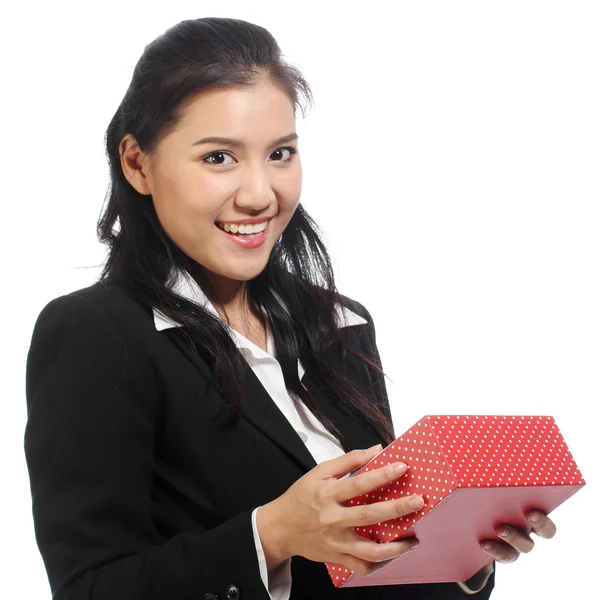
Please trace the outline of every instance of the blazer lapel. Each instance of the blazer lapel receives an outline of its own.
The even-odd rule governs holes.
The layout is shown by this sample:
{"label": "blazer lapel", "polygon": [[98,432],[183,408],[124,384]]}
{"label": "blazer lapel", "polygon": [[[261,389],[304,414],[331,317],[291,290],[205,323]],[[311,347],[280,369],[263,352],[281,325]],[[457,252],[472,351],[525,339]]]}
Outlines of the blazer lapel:
{"label": "blazer lapel", "polygon": [[[304,471],[309,471],[317,464],[309,450],[287,419],[281,412],[249,365],[243,360],[245,375],[243,383],[245,407],[243,411],[244,417],[268,437]],[[208,379],[212,378],[206,363],[196,361],[188,343],[181,334],[179,327],[163,331],[161,335],[167,335],[197,370]],[[301,380],[305,382],[305,377]]]}
{"label": "blazer lapel", "polygon": [[286,454],[306,472],[310,470],[318,464],[298,434],[270,396],[254,372],[246,362],[245,364],[246,378],[244,383],[245,399],[246,404],[245,411],[245,417],[268,437]]}

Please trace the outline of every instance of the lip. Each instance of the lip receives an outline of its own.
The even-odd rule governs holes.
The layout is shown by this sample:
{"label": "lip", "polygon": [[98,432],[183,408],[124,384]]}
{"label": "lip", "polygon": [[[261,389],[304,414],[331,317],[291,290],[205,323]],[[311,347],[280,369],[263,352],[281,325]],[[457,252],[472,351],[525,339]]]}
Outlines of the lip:
{"label": "lip", "polygon": [[216,221],[216,223],[223,225],[227,224],[232,225],[230,224],[235,224],[239,225],[244,224],[253,224],[260,223],[271,220],[274,217],[260,217],[258,218],[248,218],[239,220],[231,221]]}
{"label": "lip", "polygon": [[[231,241],[236,244],[244,248],[256,248],[262,245],[265,241],[269,232],[270,224],[271,223],[267,223],[267,225],[263,231],[255,237],[247,239],[242,238],[231,234],[222,229],[217,225],[215,224],[216,228]],[[264,221],[266,219],[262,219],[260,222]]]}

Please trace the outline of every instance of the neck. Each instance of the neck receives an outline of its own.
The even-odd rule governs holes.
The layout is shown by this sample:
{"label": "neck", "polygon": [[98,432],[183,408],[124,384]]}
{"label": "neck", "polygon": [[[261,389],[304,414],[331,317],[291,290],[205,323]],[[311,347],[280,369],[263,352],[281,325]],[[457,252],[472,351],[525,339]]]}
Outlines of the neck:
{"label": "neck", "polygon": [[[267,351],[267,331],[264,317],[253,312],[250,307],[247,296],[247,282],[235,280],[204,271],[202,275],[209,285],[205,293],[222,319],[231,326],[264,350]],[[199,284],[198,278],[195,274],[194,277]]]}
{"label": "neck", "polygon": [[204,278],[209,282],[209,289],[205,292],[207,296],[221,316],[223,318],[228,321],[242,321],[248,319],[251,315],[250,307],[247,296],[247,282],[236,280],[205,271],[203,272]]}

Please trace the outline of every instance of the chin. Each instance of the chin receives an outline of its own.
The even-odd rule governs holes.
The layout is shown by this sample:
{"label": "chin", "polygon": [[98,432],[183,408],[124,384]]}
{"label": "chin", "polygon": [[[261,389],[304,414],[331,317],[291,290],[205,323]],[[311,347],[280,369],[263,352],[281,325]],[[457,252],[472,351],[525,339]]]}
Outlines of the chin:
{"label": "chin", "polygon": [[238,269],[232,270],[227,273],[223,273],[222,275],[231,279],[238,281],[248,281],[253,279],[262,273],[266,267],[266,261],[265,263],[256,268],[240,270]]}
{"label": "chin", "polygon": [[238,276],[233,278],[239,281],[249,281],[254,279],[261,274],[264,269],[265,268],[258,270],[257,270],[250,273],[246,273],[243,275]]}

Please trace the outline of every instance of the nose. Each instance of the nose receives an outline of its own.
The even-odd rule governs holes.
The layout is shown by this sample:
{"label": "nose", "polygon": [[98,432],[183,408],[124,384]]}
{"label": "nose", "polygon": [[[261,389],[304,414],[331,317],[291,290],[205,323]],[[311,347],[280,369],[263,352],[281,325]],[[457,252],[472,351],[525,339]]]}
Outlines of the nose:
{"label": "nose", "polygon": [[276,201],[276,196],[268,174],[263,167],[258,167],[254,168],[249,168],[247,175],[237,192],[235,198],[235,202],[239,207],[260,212]]}

